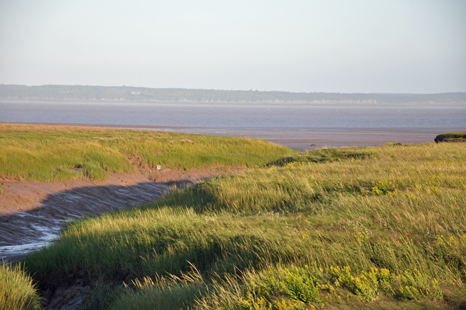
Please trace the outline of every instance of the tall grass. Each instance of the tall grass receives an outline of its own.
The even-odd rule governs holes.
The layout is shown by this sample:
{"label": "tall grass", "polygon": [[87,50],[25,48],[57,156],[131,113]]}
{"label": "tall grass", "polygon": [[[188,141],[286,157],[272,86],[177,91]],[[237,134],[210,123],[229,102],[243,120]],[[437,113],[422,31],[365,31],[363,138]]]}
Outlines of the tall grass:
{"label": "tall grass", "polygon": [[[30,255],[25,262],[28,269],[40,280],[49,278],[60,279],[73,272],[83,274],[90,283],[99,280],[115,285],[124,281],[150,278],[154,281],[167,274],[180,277],[195,266],[203,280],[180,286],[174,280],[169,290],[156,285],[128,286],[126,294],[112,305],[118,309],[120,302],[126,304],[155,296],[152,302],[144,302],[145,309],[162,298],[177,298],[185,307],[241,309],[257,305],[279,309],[313,308],[340,276],[346,279],[339,292],[351,296],[340,305],[337,296],[325,302],[333,307],[354,307],[360,303],[371,303],[377,308],[385,300],[394,308],[401,303],[405,306],[447,307],[446,301],[465,302],[466,260],[466,150],[462,144],[425,144],[408,146],[390,146],[358,149],[326,150],[301,154],[275,162],[280,165],[253,169],[239,174],[214,178],[187,189],[170,192],[165,198],[145,206],[72,223],[62,232],[61,239],[48,248]],[[301,272],[321,271],[319,286],[314,282],[319,297],[313,301],[297,299],[282,287],[260,296],[248,283],[260,279],[263,272],[274,275],[270,278],[286,279],[286,269]],[[374,269],[393,272],[393,279],[389,284],[369,282],[376,277]],[[368,298],[359,298],[362,290],[372,290]],[[351,271],[337,277],[331,269]],[[295,286],[310,280],[297,277]],[[399,291],[405,285],[412,295]],[[426,289],[439,291],[435,298]],[[163,309],[177,309],[166,304]]]}
{"label": "tall grass", "polygon": [[260,140],[245,138],[222,137],[141,130],[132,130],[63,126],[24,125],[0,124],[0,143],[2,147],[0,154],[0,176],[45,181],[60,181],[80,178],[103,179],[107,178],[109,172],[121,173],[134,171],[135,168],[130,160],[136,158],[139,164],[145,164],[150,167],[160,164],[171,169],[186,169],[211,167],[215,165],[220,166],[245,165],[249,166],[262,165],[292,153],[290,149]]}
{"label": "tall grass", "polygon": [[25,310],[40,309],[40,299],[38,295],[34,284],[32,278],[28,275],[26,273],[20,265],[13,266],[7,263],[3,262],[0,268],[0,310],[18,310],[23,309]]}
{"label": "tall grass", "polygon": [[150,309],[165,309],[169,308],[178,309],[185,309],[197,299],[208,294],[209,290],[209,286],[204,282],[202,277],[197,269],[191,265],[191,269],[188,273],[183,273],[180,277],[172,276],[167,277],[157,276],[155,280],[149,277],[145,277],[141,280],[138,279],[131,281],[132,289],[116,298],[117,302],[112,302],[111,310]]}

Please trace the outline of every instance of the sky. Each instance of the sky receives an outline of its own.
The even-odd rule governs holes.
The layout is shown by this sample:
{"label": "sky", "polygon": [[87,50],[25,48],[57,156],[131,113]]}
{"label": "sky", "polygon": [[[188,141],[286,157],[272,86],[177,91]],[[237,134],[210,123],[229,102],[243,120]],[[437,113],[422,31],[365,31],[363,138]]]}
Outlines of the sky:
{"label": "sky", "polygon": [[0,0],[0,84],[44,85],[49,84],[71,85],[134,86],[158,88],[179,88],[313,92],[369,93],[433,93],[466,91],[466,0],[350,0],[290,0],[286,1],[264,0],[209,1],[81,0]]}

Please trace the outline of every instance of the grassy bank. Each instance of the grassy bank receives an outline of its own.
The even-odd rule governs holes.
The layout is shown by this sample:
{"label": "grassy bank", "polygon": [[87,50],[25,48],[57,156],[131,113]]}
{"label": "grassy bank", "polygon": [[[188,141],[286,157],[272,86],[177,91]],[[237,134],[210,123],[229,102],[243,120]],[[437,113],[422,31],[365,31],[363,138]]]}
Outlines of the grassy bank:
{"label": "grassy bank", "polygon": [[61,239],[50,247],[30,255],[25,260],[27,269],[43,287],[65,286],[75,277],[96,287],[84,308],[139,309],[312,309],[318,307],[333,309],[369,308],[386,309],[411,308],[455,309],[466,304],[466,193],[466,149],[463,144],[424,144],[408,146],[392,146],[315,151],[283,158],[264,168],[254,168],[239,174],[214,178],[190,188],[171,192],[164,198],[150,205],[71,223],[62,233]]}
{"label": "grassy bank", "polygon": [[435,141],[436,142],[466,142],[466,132],[454,132],[450,133],[446,133],[442,134],[436,136]]}
{"label": "grassy bank", "polygon": [[106,179],[109,172],[121,173],[135,171],[135,165],[146,165],[153,167],[159,164],[166,168],[177,169],[207,168],[214,166],[222,166],[245,165],[249,166],[262,165],[288,154],[294,153],[290,149],[269,143],[263,140],[244,138],[223,137],[155,131],[133,130],[67,126],[0,124],[0,143],[2,147],[0,154],[0,177],[18,178],[51,182],[82,178],[99,179]]}

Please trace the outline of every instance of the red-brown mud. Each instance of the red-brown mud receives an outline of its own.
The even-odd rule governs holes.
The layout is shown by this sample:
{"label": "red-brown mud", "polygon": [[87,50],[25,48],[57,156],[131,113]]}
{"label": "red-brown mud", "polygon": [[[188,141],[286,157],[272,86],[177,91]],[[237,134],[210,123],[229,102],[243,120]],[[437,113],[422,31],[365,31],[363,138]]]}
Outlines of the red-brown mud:
{"label": "red-brown mud", "polygon": [[0,257],[6,260],[14,260],[49,243],[56,238],[61,227],[69,220],[76,219],[88,215],[96,215],[147,202],[159,198],[170,186],[149,181],[141,175],[125,174],[111,174],[108,180],[95,182],[88,180],[77,180],[62,182],[50,183],[30,181],[1,180],[3,193],[0,196]]}

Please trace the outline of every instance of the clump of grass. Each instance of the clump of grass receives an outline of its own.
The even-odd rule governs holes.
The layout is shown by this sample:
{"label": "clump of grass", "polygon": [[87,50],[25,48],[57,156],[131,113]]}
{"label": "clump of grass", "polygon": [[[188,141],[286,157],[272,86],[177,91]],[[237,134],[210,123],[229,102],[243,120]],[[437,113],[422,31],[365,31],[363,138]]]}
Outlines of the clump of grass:
{"label": "clump of grass", "polygon": [[[291,309],[331,302],[325,298],[333,287],[341,297],[342,306],[355,307],[360,303],[389,303],[392,308],[422,304],[426,307],[444,308],[453,295],[464,303],[466,234],[466,150],[462,144],[425,144],[408,146],[390,146],[334,151],[332,160],[314,161],[312,152],[301,155],[304,159],[282,162],[280,166],[253,168],[239,174],[214,178],[190,188],[170,192],[165,198],[145,206],[71,223],[63,231],[59,240],[49,247],[27,257],[25,263],[38,280],[51,278],[60,279],[71,273],[82,274],[90,283],[97,280],[121,286],[121,279],[143,280],[147,278],[157,281],[156,274],[180,276],[190,271],[192,263],[198,269],[209,292],[194,299],[186,297],[184,307],[211,307],[246,298],[250,304],[279,309]],[[136,303],[143,296],[155,295],[168,299],[195,290],[196,285],[187,287],[172,287],[173,297],[169,290],[135,285],[128,288],[126,298]],[[247,285],[252,278],[242,277],[248,272],[262,276],[270,274],[268,285],[278,285],[269,298]],[[307,268],[306,265],[322,268],[322,276]],[[338,298],[332,295],[332,303],[338,304]],[[348,156],[347,153],[368,155]]]}
{"label": "clump of grass", "polygon": [[32,279],[23,269],[20,265],[11,265],[3,261],[0,270],[0,310],[17,310],[22,309],[26,310],[33,309],[40,309],[40,299]]}
{"label": "clump of grass", "polygon": [[191,304],[198,298],[201,298],[207,294],[209,290],[208,286],[204,281],[201,274],[192,264],[190,271],[186,273],[182,273],[180,277],[170,275],[167,277],[156,275],[155,280],[149,277],[145,277],[141,280],[132,280],[130,285],[125,285],[127,291],[118,297],[108,309],[114,310],[146,309],[189,309]]}
{"label": "clump of grass", "polygon": [[373,151],[364,149],[357,149],[333,148],[331,149],[326,149],[318,150],[296,154],[292,156],[283,157],[275,161],[268,164],[269,167],[276,166],[283,166],[287,164],[308,163],[318,163],[339,161],[346,160],[361,160],[375,157]]}
{"label": "clump of grass", "polygon": [[433,140],[436,142],[466,142],[466,132],[454,132],[450,133],[445,133],[435,136],[437,137]]}
{"label": "clump of grass", "polygon": [[[93,179],[105,179],[109,172],[121,173],[134,171],[136,166],[141,164],[152,166],[159,164],[174,169],[182,169],[205,168],[215,166],[226,166],[245,165],[249,166],[264,165],[283,156],[296,153],[290,149],[261,140],[245,138],[222,137],[155,131],[63,126],[24,125],[0,124],[0,141],[2,148],[0,155],[0,176],[43,181],[61,181],[85,177]],[[74,168],[83,168],[83,171],[73,171]]]}
{"label": "clump of grass", "polygon": [[108,172],[103,169],[98,161],[86,159],[82,164],[78,165],[79,166],[77,167],[82,169],[82,174],[88,178],[96,180],[103,180],[107,178],[108,176]]}

